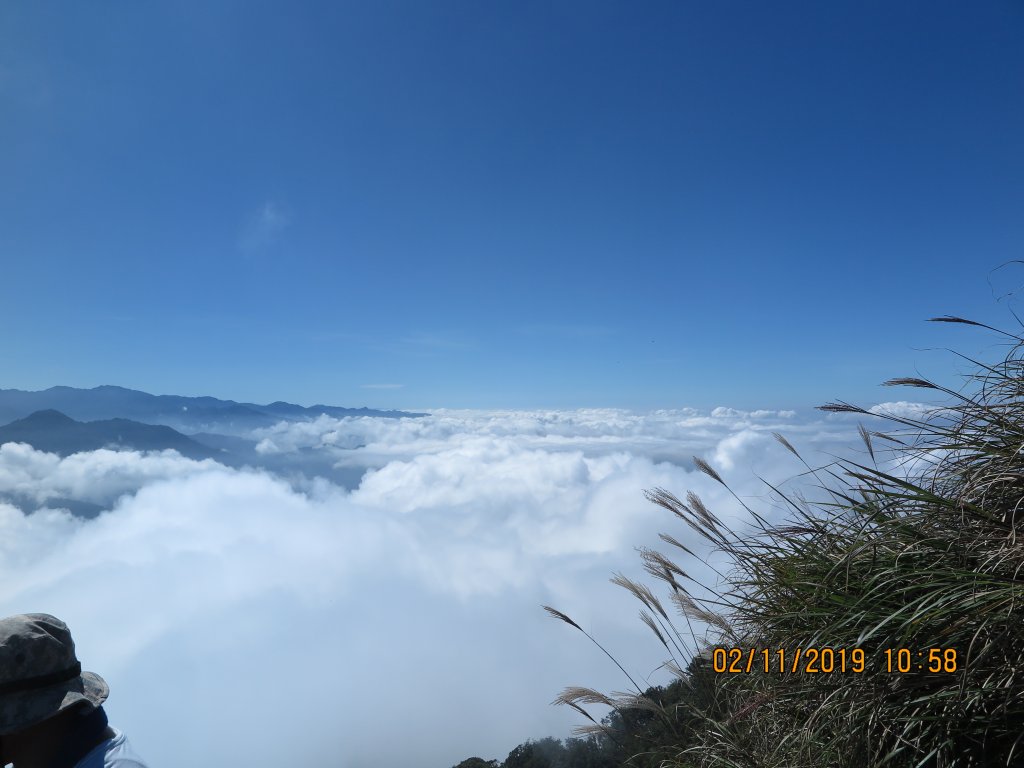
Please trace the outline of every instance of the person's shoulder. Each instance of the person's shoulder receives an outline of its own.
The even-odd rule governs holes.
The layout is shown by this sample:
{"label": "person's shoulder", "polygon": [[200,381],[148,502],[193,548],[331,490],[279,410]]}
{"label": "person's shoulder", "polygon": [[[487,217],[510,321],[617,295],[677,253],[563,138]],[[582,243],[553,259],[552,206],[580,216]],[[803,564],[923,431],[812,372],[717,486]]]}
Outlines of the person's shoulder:
{"label": "person's shoulder", "polygon": [[75,768],[148,768],[147,764],[135,753],[124,733],[113,727],[114,736],[100,744],[79,763]]}
{"label": "person's shoulder", "polygon": [[147,764],[136,754],[124,733],[114,728],[115,735],[108,743],[104,757],[103,768],[148,768]]}

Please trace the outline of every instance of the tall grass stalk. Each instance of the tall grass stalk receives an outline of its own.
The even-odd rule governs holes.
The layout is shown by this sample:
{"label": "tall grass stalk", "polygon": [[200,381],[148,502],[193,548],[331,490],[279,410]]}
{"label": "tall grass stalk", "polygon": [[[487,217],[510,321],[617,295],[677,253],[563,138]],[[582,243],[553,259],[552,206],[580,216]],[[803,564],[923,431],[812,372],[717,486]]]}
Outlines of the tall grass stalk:
{"label": "tall grass stalk", "polygon": [[[1024,765],[1024,338],[955,316],[932,321],[981,326],[1009,338],[1010,352],[998,366],[974,362],[978,371],[966,378],[975,390],[965,395],[916,376],[893,379],[885,383],[943,393],[950,402],[917,418],[895,414],[876,414],[841,401],[820,406],[821,411],[885,419],[898,426],[885,433],[859,428],[871,465],[843,458],[811,472],[828,498],[811,504],[770,485],[786,509],[781,523],[772,524],[751,509],[751,528],[737,534],[690,492],[685,503],[662,488],[645,493],[650,500],[672,512],[731,563],[724,582],[709,598],[692,595],[686,573],[667,556],[647,549],[642,554],[646,571],[667,586],[677,614],[710,627],[712,643],[701,646],[691,623],[688,643],[652,590],[618,575],[614,581],[634,594],[644,606],[641,618],[672,656],[666,666],[689,683],[711,680],[710,692],[658,714],[681,725],[678,743],[665,747],[665,765],[731,768],[913,766],[944,768]],[[706,660],[715,646],[794,651],[799,648],[864,649],[864,672],[710,674]],[[599,703],[618,708],[657,706],[639,694],[607,697],[589,689],[570,688],[557,700],[585,713],[582,703]],[[918,670],[932,648],[956,651],[956,672]],[[913,670],[906,673],[886,671],[885,649],[911,651]],[[875,439],[886,442],[893,460],[888,470],[879,469]],[[729,488],[712,466],[695,457],[697,469]],[[661,539],[691,558],[695,553],[667,533]],[[804,461],[785,437],[776,434],[780,444]],[[549,611],[576,627],[564,613]]]}

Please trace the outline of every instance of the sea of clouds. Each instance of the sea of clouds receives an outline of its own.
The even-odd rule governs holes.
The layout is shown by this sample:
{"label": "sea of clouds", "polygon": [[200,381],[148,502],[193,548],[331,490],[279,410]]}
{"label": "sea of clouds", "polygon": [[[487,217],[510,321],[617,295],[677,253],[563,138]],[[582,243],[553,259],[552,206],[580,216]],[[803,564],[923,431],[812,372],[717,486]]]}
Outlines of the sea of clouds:
{"label": "sea of clouds", "polygon": [[[868,461],[856,424],[882,430],[882,419],[815,412],[717,409],[707,413],[691,409],[640,413],[622,410],[500,411],[433,410],[427,418],[345,418],[281,424],[250,435],[262,457],[316,456],[361,478],[345,487],[309,472],[274,472],[265,465],[230,468],[213,460],[193,461],[172,452],[146,454],[100,450],[61,458],[18,443],[0,446],[0,493],[18,493],[39,503],[75,497],[108,510],[90,521],[49,506],[30,515],[0,503],[0,615],[42,611],[65,618],[77,641],[80,659],[110,683],[109,715],[153,766],[360,766],[446,768],[471,755],[500,759],[526,738],[565,737],[583,718],[550,702],[569,684],[628,691],[628,680],[584,635],[542,611],[544,603],[570,614],[644,684],[668,683],[665,651],[638,619],[639,602],[608,580],[617,571],[646,582],[636,547],[666,548],[656,534],[667,531],[700,553],[697,561],[677,560],[689,573],[714,581],[697,535],[642,495],[645,489],[664,488],[682,498],[691,489],[719,516],[741,527],[747,515],[729,491],[693,467],[692,456],[705,458],[745,502],[762,513],[782,509],[760,478],[814,496],[804,465],[771,436],[780,431],[815,468],[839,456]],[[896,402],[881,409],[919,416],[920,406]]]}

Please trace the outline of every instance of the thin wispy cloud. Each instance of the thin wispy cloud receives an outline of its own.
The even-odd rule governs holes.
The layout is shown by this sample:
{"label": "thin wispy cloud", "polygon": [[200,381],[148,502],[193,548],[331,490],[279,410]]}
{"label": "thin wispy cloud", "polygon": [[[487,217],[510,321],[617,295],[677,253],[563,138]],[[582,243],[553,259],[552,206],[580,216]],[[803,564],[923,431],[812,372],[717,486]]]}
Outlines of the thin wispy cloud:
{"label": "thin wispy cloud", "polygon": [[243,252],[250,253],[262,251],[278,241],[286,229],[290,226],[292,219],[290,212],[279,202],[268,200],[248,216],[239,235],[238,245]]}
{"label": "thin wispy cloud", "polygon": [[534,336],[554,336],[572,339],[605,338],[619,333],[618,329],[610,326],[594,324],[541,323],[519,326],[518,333]]}
{"label": "thin wispy cloud", "polygon": [[470,350],[478,347],[477,342],[458,333],[417,331],[406,333],[388,333],[378,330],[364,330],[359,332],[343,331],[327,331],[314,334],[317,343],[339,343],[350,349],[356,348],[397,357],[431,355],[439,352]]}
{"label": "thin wispy cloud", "polygon": [[468,350],[477,346],[474,342],[467,340],[463,337],[450,334],[419,332],[401,338],[400,343],[406,347],[423,351]]}

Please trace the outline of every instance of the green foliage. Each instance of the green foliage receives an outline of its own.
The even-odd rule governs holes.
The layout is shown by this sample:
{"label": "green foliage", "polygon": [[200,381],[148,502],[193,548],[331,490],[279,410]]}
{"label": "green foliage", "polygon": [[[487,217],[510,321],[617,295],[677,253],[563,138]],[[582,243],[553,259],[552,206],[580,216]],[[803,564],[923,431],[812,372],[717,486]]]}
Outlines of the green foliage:
{"label": "green foliage", "polygon": [[689,681],[679,678],[666,687],[652,687],[643,692],[643,698],[653,704],[649,707],[613,709],[601,722],[606,731],[605,735],[606,751],[612,759],[612,764],[617,766],[626,765],[642,768],[656,768],[664,761],[678,753],[677,746],[688,731],[696,722],[689,710],[695,705],[694,689]]}
{"label": "green foliage", "polygon": [[[632,592],[645,607],[640,616],[668,652],[679,689],[667,698],[658,691],[608,696],[587,688],[568,688],[557,700],[591,719],[580,731],[606,736],[633,765],[770,768],[880,766],[954,768],[1024,764],[1024,471],[1024,337],[1006,334],[1014,343],[1005,361],[994,367],[978,363],[977,392],[967,396],[919,378],[893,379],[886,384],[942,391],[952,402],[919,420],[894,415],[882,416],[910,431],[887,434],[859,428],[873,466],[845,459],[816,470],[805,465],[831,499],[810,504],[773,488],[789,512],[783,523],[772,525],[734,496],[752,516],[752,529],[734,533],[691,492],[685,503],[661,488],[647,494],[649,499],[673,513],[732,562],[723,587],[705,599],[690,594],[685,571],[659,552],[642,551],[646,571],[669,587],[676,613],[714,628],[714,646],[787,650],[790,659],[798,648],[864,649],[864,671],[826,674],[759,672],[714,675],[696,652],[697,637],[691,628],[688,642],[652,590],[618,575],[613,581]],[[954,649],[958,658],[955,672],[887,672],[884,650],[909,648],[915,663],[931,648]],[[878,468],[873,438],[886,441],[898,462],[886,472]],[[599,725],[585,710],[586,703],[612,706],[612,715]],[[877,416],[847,403],[830,403],[822,411]],[[695,456],[696,467],[728,489],[728,485],[710,465]],[[663,540],[692,557],[693,553],[672,536]],[[549,613],[582,631],[567,615],[548,607]],[[778,442],[804,461],[783,435]],[[949,316],[936,321],[980,325]],[[835,489],[822,484],[823,475],[839,482]]]}
{"label": "green foliage", "polygon": [[517,746],[508,756],[504,762],[502,768],[564,768],[566,764],[565,748],[559,740],[548,737],[537,741],[528,741]]}
{"label": "green foliage", "polygon": [[485,760],[479,757],[471,757],[462,761],[452,768],[498,768],[499,764],[496,760]]}
{"label": "green foliage", "polygon": [[[620,711],[614,710],[604,719],[598,732],[562,741],[550,737],[538,740],[529,740],[515,747],[501,764],[500,768],[618,768],[625,765],[641,768],[654,768],[676,752],[664,749],[674,744],[678,729],[667,725],[666,720],[646,710],[625,709]],[[696,700],[700,689],[677,679],[667,687],[650,687],[643,695],[668,711]],[[478,757],[471,757],[453,768],[499,768],[498,761],[485,761]]]}
{"label": "green foliage", "polygon": [[613,768],[619,764],[613,751],[613,746],[610,740],[593,736],[582,738],[570,738],[565,741],[565,768]]}

